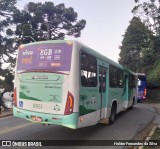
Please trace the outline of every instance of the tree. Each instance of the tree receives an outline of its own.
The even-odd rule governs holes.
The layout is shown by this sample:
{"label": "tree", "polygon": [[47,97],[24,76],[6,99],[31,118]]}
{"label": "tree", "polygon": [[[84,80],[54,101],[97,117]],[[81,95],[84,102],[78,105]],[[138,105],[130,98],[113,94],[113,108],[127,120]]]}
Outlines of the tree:
{"label": "tree", "polygon": [[144,58],[146,50],[151,51],[152,49],[151,45],[150,44],[152,40],[152,35],[151,33],[146,26],[142,23],[140,19],[136,17],[133,17],[133,18],[130,23],[130,24],[127,29],[125,33],[124,38],[122,42],[122,46],[120,48],[121,50],[119,55],[120,55],[119,63],[135,72],[140,72],[143,65],[143,63],[142,59]]}
{"label": "tree", "polygon": [[4,69],[6,70],[3,70],[4,75],[2,76],[5,76],[4,85],[5,90],[8,91],[13,91],[13,81],[14,77],[12,73],[9,69]]}
{"label": "tree", "polygon": [[148,0],[147,2],[143,2],[142,0],[142,4],[140,0],[136,0],[134,1],[138,4],[133,8],[132,12],[134,15],[135,16],[141,18],[141,19],[145,25],[157,35],[160,35],[160,1],[158,0]]}
{"label": "tree", "polygon": [[15,51],[13,47],[13,44],[14,40],[12,36],[13,32],[11,28],[12,22],[12,17],[14,10],[15,12],[16,6],[15,8],[16,0],[1,0],[0,5],[0,76],[2,76],[6,79],[5,80],[1,80],[0,85],[1,88],[5,88],[8,90],[13,90],[11,89],[13,86],[13,74],[8,70],[10,69],[3,69],[2,67],[4,63],[13,62],[13,58],[12,57]]}
{"label": "tree", "polygon": [[160,86],[160,76],[159,78],[160,72],[160,47],[159,49],[160,45],[160,0],[149,0],[146,2],[139,0],[135,0],[135,1],[137,5],[134,7],[132,11],[134,15],[135,16],[139,17],[143,23],[147,26],[148,26],[149,30],[152,31],[152,40],[150,40],[150,43],[147,49],[143,50],[143,61],[144,67],[147,77],[148,85],[152,87],[155,86]]}
{"label": "tree", "polygon": [[149,0],[148,2],[144,2],[140,3],[141,1],[139,0],[138,2],[136,1],[134,2],[138,3],[133,9],[132,11],[134,15],[139,17],[144,24],[153,32],[153,35],[155,39],[154,40],[154,45],[155,43],[154,47],[156,52],[155,54],[158,55],[156,54],[160,55],[160,48],[159,50],[160,42],[160,1],[158,0]]}
{"label": "tree", "polygon": [[13,49],[13,45],[12,47],[13,39],[9,36],[11,36],[13,32],[10,27],[12,23],[12,19],[13,11],[17,8],[15,7],[16,1],[17,0],[1,0],[0,7],[0,19],[1,17],[0,22],[0,69],[1,67],[4,62],[8,62],[11,57],[11,53],[12,55],[14,51]]}
{"label": "tree", "polygon": [[[53,40],[58,39],[64,39],[67,35],[70,36],[79,37],[86,24],[85,20],[77,20],[78,15],[73,8],[65,8],[65,4],[60,4],[55,6],[53,2],[45,2],[44,4],[40,3],[35,3],[31,2],[27,4],[23,10],[18,10],[15,6],[17,0],[1,0],[0,5],[0,62],[0,75],[6,78],[5,80],[0,82],[0,86],[7,89],[10,84],[13,88],[13,75],[12,71],[15,64],[15,57],[14,55],[17,50],[19,45],[23,43],[28,43],[33,41],[34,38],[37,41],[45,40],[49,39]],[[9,68],[2,68],[3,63],[10,63]]]}
{"label": "tree", "polygon": [[27,43],[33,41],[30,37],[34,38],[37,41],[45,40],[49,39],[53,40],[60,39],[64,39],[67,35],[69,36],[80,37],[81,33],[81,32],[84,28],[86,24],[86,21],[82,19],[83,20],[77,20],[78,15],[74,10],[72,7],[66,8],[64,4],[54,5],[54,3],[52,2],[38,3],[31,2],[26,5],[25,9],[21,11],[19,10],[16,11],[13,18],[14,18],[14,24],[15,22],[17,24],[15,33],[20,37],[17,38],[21,38],[20,42],[23,43]]}

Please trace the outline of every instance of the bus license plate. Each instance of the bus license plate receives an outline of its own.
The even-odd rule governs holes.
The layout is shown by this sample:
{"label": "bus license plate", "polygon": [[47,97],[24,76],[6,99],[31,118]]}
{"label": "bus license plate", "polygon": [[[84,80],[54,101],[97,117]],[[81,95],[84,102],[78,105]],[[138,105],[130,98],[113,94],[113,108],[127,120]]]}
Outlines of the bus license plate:
{"label": "bus license plate", "polygon": [[42,122],[42,118],[41,117],[33,116],[31,118],[33,121]]}

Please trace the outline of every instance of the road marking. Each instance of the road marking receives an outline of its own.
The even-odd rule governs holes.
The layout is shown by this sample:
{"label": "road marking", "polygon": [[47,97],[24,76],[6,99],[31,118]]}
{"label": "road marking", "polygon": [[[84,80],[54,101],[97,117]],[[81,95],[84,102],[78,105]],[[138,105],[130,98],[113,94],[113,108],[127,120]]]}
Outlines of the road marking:
{"label": "road marking", "polygon": [[28,124],[24,124],[13,127],[6,129],[0,131],[0,135],[5,133],[10,132],[14,130],[20,129],[34,124],[35,123],[26,123]]}

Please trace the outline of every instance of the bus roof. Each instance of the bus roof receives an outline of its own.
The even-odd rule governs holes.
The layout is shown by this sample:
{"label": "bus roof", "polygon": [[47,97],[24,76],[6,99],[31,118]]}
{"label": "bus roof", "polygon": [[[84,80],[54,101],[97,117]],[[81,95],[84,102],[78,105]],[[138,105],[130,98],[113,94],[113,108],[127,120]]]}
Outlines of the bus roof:
{"label": "bus roof", "polygon": [[140,76],[145,76],[145,74],[143,73],[135,73],[135,75]]}

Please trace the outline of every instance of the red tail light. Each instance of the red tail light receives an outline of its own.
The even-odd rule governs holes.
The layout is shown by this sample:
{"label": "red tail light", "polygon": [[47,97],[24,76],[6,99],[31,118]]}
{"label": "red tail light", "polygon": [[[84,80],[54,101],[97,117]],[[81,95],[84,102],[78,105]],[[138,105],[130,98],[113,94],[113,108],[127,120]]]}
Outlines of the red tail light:
{"label": "red tail light", "polygon": [[13,105],[16,106],[17,106],[17,92],[15,87],[13,97]]}
{"label": "red tail light", "polygon": [[68,115],[73,113],[74,101],[74,97],[73,96],[69,91],[68,93],[67,100],[65,110],[64,115]]}
{"label": "red tail light", "polygon": [[146,88],[145,90],[144,88],[144,96],[146,96],[147,92]]}

